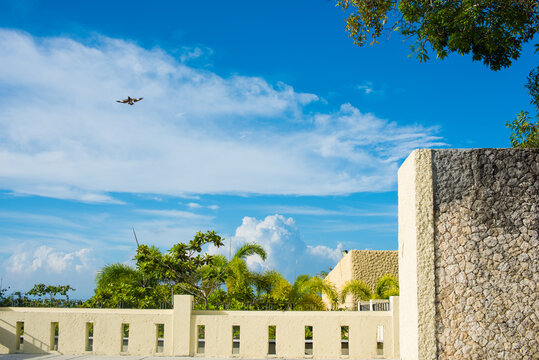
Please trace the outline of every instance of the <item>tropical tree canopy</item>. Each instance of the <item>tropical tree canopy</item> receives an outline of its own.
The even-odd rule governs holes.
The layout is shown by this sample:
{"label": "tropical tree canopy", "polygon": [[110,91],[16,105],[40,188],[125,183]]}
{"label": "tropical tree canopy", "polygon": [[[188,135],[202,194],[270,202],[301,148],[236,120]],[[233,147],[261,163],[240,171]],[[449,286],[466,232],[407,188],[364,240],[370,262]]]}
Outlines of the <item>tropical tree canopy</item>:
{"label": "tropical tree canopy", "polygon": [[69,285],[59,285],[55,286],[51,285],[46,285],[42,283],[39,284],[35,284],[32,289],[31,289],[25,294],[38,297],[49,296],[49,301],[53,302],[55,295],[59,294],[66,297],[67,300],[69,300],[68,292],[76,290]]}
{"label": "tropical tree canopy", "polygon": [[240,292],[243,290],[250,289],[255,285],[257,276],[249,270],[245,260],[248,256],[257,255],[264,261],[267,256],[266,252],[261,245],[254,243],[245,243],[237,250],[231,260],[227,264],[228,271],[227,276],[226,285],[229,292],[232,291]]}
{"label": "tropical tree canopy", "polygon": [[368,300],[372,298],[372,293],[369,287],[362,281],[357,279],[355,280],[351,280],[345,283],[340,295],[341,302],[345,302],[348,295],[352,295],[354,299],[354,302],[360,300],[364,301]]}
{"label": "tropical tree canopy", "polygon": [[138,285],[143,283],[143,276],[141,272],[136,269],[125,264],[119,263],[112,263],[104,266],[101,270],[97,272],[96,279],[95,279],[97,288],[104,288],[112,284],[113,285],[125,284]]}
{"label": "tropical tree canopy", "polygon": [[509,66],[520,56],[523,44],[531,40],[539,28],[539,3],[535,0],[372,0],[336,0],[337,6],[347,13],[346,28],[355,44],[361,46],[367,43],[374,44],[379,37],[388,35],[394,31],[399,31],[403,36],[416,40],[411,48],[421,61],[429,60],[428,47],[432,49],[438,58],[443,59],[451,53],[467,54],[471,53],[473,61],[481,61],[493,71]]}
{"label": "tropical tree canopy", "polygon": [[[527,78],[527,82],[525,86],[528,89],[530,97],[530,103],[535,106],[536,110],[535,122],[528,111],[521,111],[513,121],[507,121],[506,126],[510,128],[512,131],[510,138],[511,146],[515,148],[539,148],[539,66],[530,72]],[[537,49],[539,50],[539,45]]]}
{"label": "tropical tree canopy", "polygon": [[399,296],[399,286],[398,281],[394,275],[389,274],[385,274],[378,280],[374,296],[374,298],[379,299],[387,299],[391,296]]}
{"label": "tropical tree canopy", "polygon": [[165,282],[184,293],[193,295],[196,299],[200,299],[207,305],[209,296],[226,280],[226,268],[214,264],[214,256],[204,253],[202,247],[207,244],[212,244],[217,248],[223,246],[223,240],[215,231],[211,230],[204,233],[198,232],[188,244],[180,243],[175,244],[167,253],[162,253],[159,249],[145,245],[139,245],[135,257],[137,268],[144,274],[152,278],[160,279],[161,282]]}
{"label": "tropical tree canopy", "polygon": [[274,288],[271,294],[275,299],[282,299],[287,303],[295,310],[325,310],[326,308],[321,296],[322,293],[326,294],[330,298],[332,303],[336,303],[334,300],[336,296],[336,291],[333,285],[316,276],[312,277],[309,275],[299,275],[292,285],[282,277]]}
{"label": "tropical tree canopy", "polygon": [[119,263],[114,263],[105,266],[96,274],[96,288],[94,294],[89,300],[83,304],[87,307],[100,307],[111,308],[118,307],[141,308],[158,308],[163,306],[172,307],[171,288],[166,284],[161,284],[158,279],[148,277],[139,270],[128,265]]}
{"label": "tropical tree canopy", "polygon": [[398,281],[394,275],[386,274],[381,277],[378,280],[374,293],[371,290],[362,280],[351,280],[346,283],[340,293],[340,301],[344,303],[348,295],[352,295],[354,302],[361,301],[367,301],[371,299],[387,299],[391,296],[399,296],[399,288]]}

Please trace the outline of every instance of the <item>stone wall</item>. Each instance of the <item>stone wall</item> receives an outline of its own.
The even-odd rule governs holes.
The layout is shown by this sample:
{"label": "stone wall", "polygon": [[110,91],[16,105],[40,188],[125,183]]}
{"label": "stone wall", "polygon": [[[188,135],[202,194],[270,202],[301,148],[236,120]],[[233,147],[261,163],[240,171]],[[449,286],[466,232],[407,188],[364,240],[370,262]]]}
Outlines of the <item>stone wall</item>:
{"label": "stone wall", "polygon": [[394,275],[398,278],[398,251],[382,250],[353,250],[349,253],[351,256],[352,278],[361,280],[365,282],[374,293],[378,280],[380,277],[386,274],[390,274]]}
{"label": "stone wall", "polygon": [[539,151],[505,150],[433,151],[434,188],[435,264],[437,281],[436,298],[436,317],[439,358],[453,359],[457,357],[518,359],[539,358],[539,345],[536,338],[539,330],[537,285],[539,281],[539,238]]}
{"label": "stone wall", "polygon": [[[417,344],[402,345],[406,337],[401,326],[401,359],[483,359],[487,358],[514,359],[539,359],[539,347],[537,336],[539,332],[539,302],[537,285],[539,281],[539,149],[475,149],[471,150],[418,150],[411,154],[415,161],[407,161],[399,173],[399,194],[431,187],[433,199],[416,197],[406,204],[399,203],[399,247],[405,250],[401,257],[414,257],[413,261],[401,259],[404,263],[416,264],[406,269],[409,274],[404,274],[401,266],[401,279],[408,275],[415,276],[417,283],[417,299],[406,299],[405,292],[401,291],[401,316],[409,310],[426,316],[417,315]],[[401,222],[401,214],[412,212],[414,231],[401,234],[401,229],[411,226]],[[429,296],[421,279],[434,291],[434,302],[420,301],[423,295]],[[434,339],[435,346],[429,349],[422,344],[428,338]],[[430,167],[433,176],[429,179],[424,178],[425,171],[421,170]],[[421,228],[433,230],[432,235],[421,233]],[[434,285],[428,285],[431,274],[434,278]],[[413,250],[406,249],[407,244],[415,244]]]}

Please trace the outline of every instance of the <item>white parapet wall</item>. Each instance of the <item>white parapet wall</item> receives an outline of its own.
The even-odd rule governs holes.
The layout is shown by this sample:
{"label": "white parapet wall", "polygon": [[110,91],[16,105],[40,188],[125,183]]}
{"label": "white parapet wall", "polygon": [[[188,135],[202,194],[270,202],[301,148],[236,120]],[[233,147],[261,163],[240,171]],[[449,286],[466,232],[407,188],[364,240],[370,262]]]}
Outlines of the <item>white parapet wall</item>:
{"label": "white parapet wall", "polygon": [[[128,353],[135,355],[147,355],[156,353],[157,324],[164,324],[165,333],[164,346],[164,352],[171,355],[173,339],[171,330],[173,323],[173,310],[96,309],[25,308],[24,308],[0,308],[0,353],[50,353],[54,343],[54,323],[58,323],[58,352],[64,354],[81,354],[90,353],[102,355],[116,355],[122,353],[122,324],[129,324]],[[88,336],[88,324],[93,324],[92,351],[87,352]],[[18,339],[21,333],[17,331],[23,325],[22,342]]]}
{"label": "white parapet wall", "polygon": [[[22,353],[37,354],[42,353],[114,355],[234,357],[253,358],[277,357],[296,358],[315,358],[326,359],[344,357],[356,359],[367,358],[399,358],[399,297],[390,297],[390,311],[204,311],[192,310],[192,297],[179,295],[174,297],[174,310],[96,309],[24,308],[0,308],[0,353]],[[341,333],[341,327],[348,327],[347,355],[343,355]],[[269,327],[274,327],[275,339],[272,343],[274,351],[269,351],[270,346]],[[312,340],[305,340],[305,327],[312,327]],[[233,328],[240,331],[233,350]],[[164,337],[158,339],[158,327],[164,327]],[[199,325],[204,327],[204,339],[199,339]],[[129,324],[128,337],[123,332],[123,327]],[[89,324],[93,324],[93,333],[89,334]],[[305,348],[312,346],[312,356]],[[55,341],[55,328],[57,323],[58,329]],[[380,344],[380,331],[383,338]],[[204,347],[198,346],[200,341]]]}

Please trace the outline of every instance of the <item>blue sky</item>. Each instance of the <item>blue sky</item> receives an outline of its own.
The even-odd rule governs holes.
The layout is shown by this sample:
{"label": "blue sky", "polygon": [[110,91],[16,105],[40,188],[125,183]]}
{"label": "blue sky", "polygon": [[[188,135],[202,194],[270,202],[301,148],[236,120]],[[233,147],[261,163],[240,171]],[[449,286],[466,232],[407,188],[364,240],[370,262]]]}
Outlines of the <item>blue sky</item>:
{"label": "blue sky", "polygon": [[[397,169],[412,149],[430,147],[509,147],[509,133],[504,124],[521,110],[532,110],[524,84],[527,73],[538,63],[530,44],[511,68],[494,73],[468,56],[454,55],[445,60],[422,63],[407,54],[411,44],[396,35],[374,47],[357,48],[344,31],[344,14],[330,1],[320,0],[256,2],[248,1],[221,2],[63,1],[4,1],[0,1],[0,274],[3,286],[26,291],[36,282],[71,284],[82,299],[92,294],[95,271],[108,262],[130,262],[136,249],[130,226],[134,226],[141,241],[167,249],[175,242],[189,240],[197,230],[215,229],[228,240],[224,253],[245,241],[258,241],[271,253],[265,264],[249,259],[252,269],[278,268],[291,280],[294,273],[315,273],[336,265],[342,249],[397,249]],[[145,97],[133,107],[114,102],[129,95]]]}

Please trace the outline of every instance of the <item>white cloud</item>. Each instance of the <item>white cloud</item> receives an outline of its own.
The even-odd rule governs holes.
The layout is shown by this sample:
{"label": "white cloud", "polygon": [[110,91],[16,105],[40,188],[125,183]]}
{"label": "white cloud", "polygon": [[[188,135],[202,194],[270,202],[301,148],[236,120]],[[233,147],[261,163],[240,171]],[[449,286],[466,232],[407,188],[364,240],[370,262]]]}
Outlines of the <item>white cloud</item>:
{"label": "white cloud", "polygon": [[[340,194],[363,191],[382,191],[394,187],[399,161],[415,148],[441,145],[435,128],[398,125],[361,112],[349,103],[336,112],[305,115],[304,106],[318,100],[317,95],[297,92],[290,86],[282,83],[271,84],[259,77],[234,76],[224,77],[209,71],[191,67],[158,49],[148,50],[126,41],[102,37],[96,39],[89,45],[66,38],[38,38],[16,31],[0,30],[0,92],[0,128],[0,188],[16,192],[89,202],[122,203],[107,194],[114,192],[171,195],[206,193],[248,193],[317,195]],[[134,106],[119,104],[114,101],[128,95],[145,97]]]}
{"label": "white cloud", "polygon": [[183,47],[182,50],[183,50],[181,55],[180,56],[180,61],[183,63],[194,59],[198,59],[202,57],[205,57],[210,56],[213,54],[213,50],[207,47]]}
{"label": "white cloud", "polygon": [[364,84],[358,85],[356,87],[357,89],[362,91],[366,94],[370,94],[374,92],[373,83],[369,81],[366,81],[362,83]]}
{"label": "white cloud", "polygon": [[327,258],[333,261],[333,264],[337,264],[342,257],[342,253],[343,247],[340,242],[335,249],[323,245],[311,246],[307,246],[307,254],[311,255],[316,257]]}
{"label": "white cloud", "polygon": [[198,209],[207,208],[213,210],[218,210],[220,206],[216,205],[202,205],[198,203],[191,202],[186,204],[190,209]]}
{"label": "white cloud", "polygon": [[34,195],[57,198],[58,199],[68,199],[75,200],[87,203],[99,203],[120,204],[124,204],[124,202],[113,198],[99,191],[90,191],[83,189],[79,189],[71,187],[72,186],[54,185],[29,184],[26,186],[18,187],[18,193],[24,195]]}
{"label": "white cloud", "polygon": [[91,249],[85,248],[72,252],[59,251],[47,246],[40,246],[36,249],[32,248],[20,248],[6,260],[5,268],[8,272],[15,273],[33,273],[43,271],[47,273],[52,273],[59,274],[68,271],[74,271],[78,273],[89,269],[91,261]]}
{"label": "white cloud", "polygon": [[267,216],[263,221],[250,217],[244,217],[241,226],[238,227],[232,241],[234,249],[246,242],[255,242],[263,246],[269,256],[264,262],[257,256],[252,256],[247,259],[249,267],[256,270],[274,269],[280,272],[289,280],[293,280],[295,274],[314,274],[329,267],[334,267],[341,257],[342,244],[338,244],[336,249],[321,245],[312,246],[305,243],[294,220],[277,214],[278,215]]}
{"label": "white cloud", "polygon": [[90,248],[82,248],[70,250],[63,250],[49,246],[39,245],[34,241],[21,243],[14,248],[4,249],[8,256],[1,264],[0,270],[3,276],[3,286],[10,286],[10,292],[18,291],[27,292],[34,284],[41,283],[53,285],[68,284],[78,290],[73,297],[85,299],[90,296],[89,290],[93,288],[96,271],[103,265],[103,261],[96,257]]}

